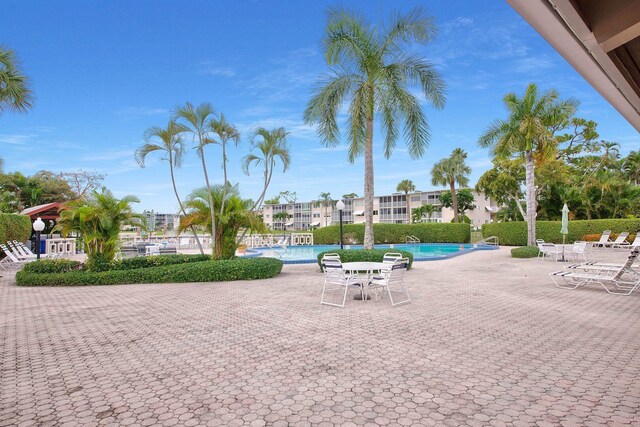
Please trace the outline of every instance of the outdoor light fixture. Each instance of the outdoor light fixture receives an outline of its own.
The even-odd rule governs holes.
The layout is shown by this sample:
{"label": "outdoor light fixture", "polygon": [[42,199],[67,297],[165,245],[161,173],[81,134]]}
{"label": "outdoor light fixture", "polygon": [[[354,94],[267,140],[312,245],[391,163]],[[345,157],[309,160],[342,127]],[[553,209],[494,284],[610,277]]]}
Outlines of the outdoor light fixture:
{"label": "outdoor light fixture", "polygon": [[345,203],[341,200],[337,202],[336,207],[338,209],[339,213],[339,225],[340,245],[340,249],[343,249],[343,211],[345,208]]}
{"label": "outdoor light fixture", "polygon": [[40,233],[44,230],[45,226],[45,224],[41,219],[39,216],[33,224],[33,228],[36,234],[36,242],[35,246],[37,259],[39,260],[40,258]]}

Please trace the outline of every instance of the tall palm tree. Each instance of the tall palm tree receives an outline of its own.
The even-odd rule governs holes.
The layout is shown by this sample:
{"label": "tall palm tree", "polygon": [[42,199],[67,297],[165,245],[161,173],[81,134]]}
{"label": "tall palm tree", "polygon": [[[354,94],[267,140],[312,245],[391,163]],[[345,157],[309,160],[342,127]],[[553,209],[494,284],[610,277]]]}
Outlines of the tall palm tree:
{"label": "tall palm tree", "polygon": [[628,179],[637,185],[640,185],[640,150],[636,151],[631,151],[628,156],[624,160],[623,165],[623,169],[627,178]]}
{"label": "tall palm tree", "polygon": [[526,207],[528,239],[528,245],[535,246],[535,228],[537,209],[537,205],[534,172],[534,154],[548,151],[548,147],[555,145],[554,135],[551,129],[560,122],[572,116],[576,110],[578,102],[571,98],[564,100],[560,100],[557,91],[553,89],[539,96],[537,85],[530,83],[526,89],[524,95],[520,97],[514,93],[508,93],[503,99],[510,116],[505,120],[499,119],[492,123],[486,131],[479,137],[479,146],[484,147],[491,147],[495,156],[501,158],[509,158],[515,156],[523,156],[525,161]]}
{"label": "tall palm tree", "polygon": [[371,249],[374,243],[373,228],[374,173],[373,164],[373,146],[374,118],[378,116],[385,136],[384,151],[386,158],[390,157],[400,133],[400,124],[404,125],[404,135],[412,158],[418,158],[423,155],[430,139],[429,125],[419,99],[410,90],[417,86],[424,96],[435,108],[442,108],[445,102],[444,85],[440,76],[428,62],[421,57],[408,51],[413,43],[426,44],[436,32],[432,18],[426,16],[421,9],[414,9],[406,15],[395,14],[387,26],[372,26],[362,18],[343,10],[331,9],[329,14],[324,41],[324,52],[331,74],[323,78],[304,112],[305,123],[317,125],[318,134],[325,145],[334,146],[338,144],[340,134],[337,122],[338,111],[344,103],[349,103],[349,118],[347,124],[349,145],[348,158],[352,162],[364,153],[365,173],[364,179],[365,219],[364,248]]}
{"label": "tall palm tree", "polygon": [[[175,180],[174,169],[181,166],[184,152],[184,145],[180,134],[186,132],[187,128],[170,119],[166,128],[156,126],[146,129],[144,136],[146,143],[135,152],[135,161],[144,169],[147,155],[154,152],[158,152],[162,154],[161,160],[167,161],[169,165],[172,184],[174,193],[179,205],[181,213],[185,216],[185,209],[178,193]],[[191,229],[201,253],[205,254],[195,228],[192,226]],[[157,139],[159,142],[152,142]]]}
{"label": "tall palm tree", "polygon": [[464,187],[468,185],[468,177],[471,173],[471,169],[466,163],[467,153],[459,147],[453,150],[450,156],[437,162],[432,169],[432,185],[448,185],[450,189],[454,214],[454,222],[459,223],[459,210],[457,196],[455,189],[456,182],[460,187]]}
{"label": "tall palm tree", "polygon": [[[184,132],[192,134],[193,140],[196,144],[195,148],[201,160],[202,167],[209,196],[211,197],[211,186],[209,180],[204,153],[204,147],[208,144],[214,142],[208,138],[210,130],[209,122],[216,113],[212,104],[206,102],[201,104],[196,107],[189,102],[182,106],[175,107],[172,117],[173,120],[181,120],[186,123],[183,125]],[[212,232],[215,233],[216,224],[215,219],[215,210],[210,211],[211,216]],[[215,240],[212,235],[212,252],[215,252]],[[213,201],[209,199],[209,204],[213,206]]]}
{"label": "tall palm tree", "polygon": [[331,204],[332,200],[331,196],[329,192],[321,192],[319,196],[319,200],[321,204],[324,209],[324,226],[327,226],[327,207]]}
{"label": "tall palm tree", "polygon": [[20,112],[25,112],[32,108],[34,99],[32,91],[30,88],[29,80],[22,72],[14,51],[0,46],[0,114],[5,111]]}
{"label": "tall palm tree", "polygon": [[290,154],[286,142],[286,138],[288,134],[283,127],[268,130],[261,127],[254,131],[251,141],[253,148],[257,149],[260,155],[252,154],[246,155],[243,159],[243,170],[248,176],[250,166],[254,164],[263,166],[263,190],[251,209],[254,210],[261,205],[272,178],[273,172],[278,160],[282,163],[284,173],[288,169],[290,162]]}
{"label": "tall palm tree", "polygon": [[[183,230],[190,226],[197,225],[203,226],[213,233],[210,210],[218,212],[224,204],[224,209],[218,219],[219,223],[214,236],[215,241],[213,259],[228,259],[234,256],[237,246],[236,236],[241,228],[258,232],[265,232],[265,225],[261,218],[250,210],[251,202],[247,200],[241,199],[237,186],[213,185],[210,193],[206,187],[197,188],[190,194],[185,204],[187,208],[187,213],[181,220],[179,230]],[[208,204],[213,199],[213,205]]]}
{"label": "tall palm tree", "polygon": [[411,180],[406,179],[399,182],[396,188],[396,191],[404,193],[406,201],[407,221],[408,223],[412,223],[412,217],[411,213],[410,204],[409,193],[416,191],[416,187]]}
{"label": "tall palm tree", "polygon": [[240,134],[235,126],[227,121],[224,114],[220,114],[219,119],[212,118],[208,124],[211,132],[218,136],[216,138],[211,138],[211,143],[219,144],[222,148],[222,163],[224,183],[226,185],[228,184],[227,171],[227,165],[226,146],[228,142],[232,142],[237,146],[240,141]]}

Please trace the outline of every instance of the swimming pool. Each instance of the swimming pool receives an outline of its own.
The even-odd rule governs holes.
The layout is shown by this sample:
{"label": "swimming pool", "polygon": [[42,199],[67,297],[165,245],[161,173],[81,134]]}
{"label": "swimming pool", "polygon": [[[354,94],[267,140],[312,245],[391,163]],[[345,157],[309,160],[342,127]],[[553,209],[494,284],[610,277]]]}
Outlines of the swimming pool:
{"label": "swimming pool", "polygon": [[[376,245],[375,249],[398,249],[410,252],[414,255],[414,261],[428,261],[445,259],[471,252],[477,250],[488,250],[497,249],[497,246],[468,244],[448,244],[423,243],[415,244]],[[260,248],[254,249],[259,256],[270,257],[281,259],[286,264],[309,263],[317,262],[317,258],[318,254],[324,251],[339,249],[339,245],[310,245],[308,246],[289,246],[285,249],[277,248]],[[345,245],[345,249],[362,249],[362,245]]]}

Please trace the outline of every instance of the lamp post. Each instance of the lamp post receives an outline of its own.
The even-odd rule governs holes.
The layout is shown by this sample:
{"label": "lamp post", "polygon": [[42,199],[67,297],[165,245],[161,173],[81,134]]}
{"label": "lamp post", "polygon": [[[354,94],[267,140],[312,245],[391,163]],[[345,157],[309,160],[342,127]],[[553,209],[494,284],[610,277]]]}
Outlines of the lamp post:
{"label": "lamp post", "polygon": [[42,221],[40,217],[39,216],[33,224],[33,228],[36,234],[36,243],[35,247],[36,251],[36,255],[38,260],[40,259],[40,233],[44,230],[45,226],[44,222]]}
{"label": "lamp post", "polygon": [[340,245],[340,249],[343,249],[343,211],[345,208],[345,203],[341,200],[337,202],[336,207],[338,209],[339,213],[339,227]]}

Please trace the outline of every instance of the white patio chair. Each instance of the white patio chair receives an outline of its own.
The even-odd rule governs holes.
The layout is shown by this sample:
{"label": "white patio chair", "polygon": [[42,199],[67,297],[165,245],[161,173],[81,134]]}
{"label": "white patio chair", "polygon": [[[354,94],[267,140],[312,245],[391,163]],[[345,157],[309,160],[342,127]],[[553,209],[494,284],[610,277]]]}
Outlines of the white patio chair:
{"label": "white patio chair", "polygon": [[611,241],[603,245],[605,247],[615,248],[624,245],[628,246],[630,244],[626,240],[629,234],[628,232],[623,232],[618,235],[618,237],[613,241]]}
{"label": "white patio chair", "polygon": [[545,243],[546,242],[542,239],[536,239],[536,245],[538,246],[539,250],[538,257],[543,257],[543,253],[540,249],[540,245]]}
{"label": "white patio chair", "polygon": [[581,257],[585,263],[589,261],[587,257],[588,249],[590,246],[588,242],[584,241],[576,241],[571,248],[572,249],[564,254],[567,255],[577,261]]}
{"label": "white patio chair", "polygon": [[594,246],[602,247],[606,244],[611,243],[610,237],[611,231],[609,230],[605,230],[601,235],[601,236],[598,242],[594,243]]}
{"label": "white patio chair", "polygon": [[[411,302],[409,294],[404,282],[404,276],[409,264],[409,258],[402,258],[396,260],[392,266],[388,274],[381,278],[373,278],[369,284],[368,289],[377,291],[378,288],[386,289],[388,296],[393,307],[402,304]],[[402,299],[398,301],[393,298],[394,293],[402,295]]]}
{"label": "white patio chair", "polygon": [[[342,264],[339,259],[331,258],[323,259],[322,265],[325,275],[325,279],[321,299],[321,304],[344,308],[349,288],[357,286],[360,290],[362,297],[364,298],[361,281],[357,274],[349,274],[343,269]],[[332,302],[325,300],[326,295],[334,293],[338,293],[341,297],[341,303]]]}
{"label": "white patio chair", "polygon": [[640,275],[632,267],[640,254],[640,248],[635,248],[631,253],[626,263],[617,268],[612,269],[602,266],[588,266],[584,265],[580,268],[573,268],[551,273],[550,276],[557,287],[567,289],[575,289],[580,286],[591,283],[597,283],[604,287],[607,292],[611,294],[622,295],[629,295],[640,287]]}
{"label": "white patio chair", "polygon": [[549,243],[542,243],[538,245],[539,249],[539,250],[542,255],[541,257],[543,260],[548,257],[552,257],[556,261],[558,260],[558,256],[562,254],[562,252],[555,244]]}

